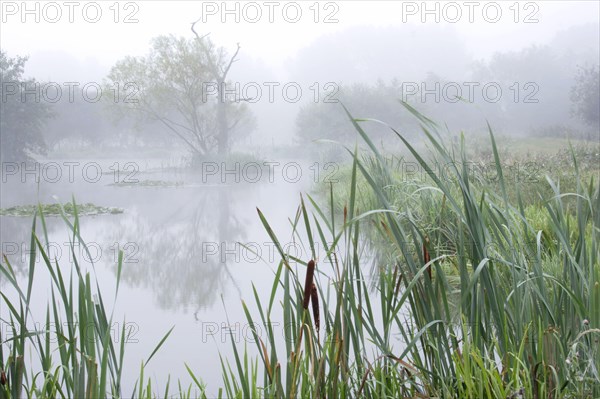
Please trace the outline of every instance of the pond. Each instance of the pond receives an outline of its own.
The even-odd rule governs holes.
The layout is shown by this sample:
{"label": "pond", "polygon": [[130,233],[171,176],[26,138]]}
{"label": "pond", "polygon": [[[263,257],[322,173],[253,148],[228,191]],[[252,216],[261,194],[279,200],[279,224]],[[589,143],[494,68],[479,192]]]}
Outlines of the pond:
{"label": "pond", "polygon": [[[307,261],[311,252],[291,236],[292,229],[289,219],[294,217],[302,193],[310,190],[314,180],[308,162],[291,161],[304,173],[297,179],[290,170],[284,175],[274,170],[257,181],[249,174],[231,173],[222,175],[210,167],[192,170],[160,167],[160,160],[51,160],[62,174],[50,174],[47,161],[30,170],[23,165],[3,171],[1,198],[2,208],[24,205],[76,202],[80,204],[91,203],[103,207],[121,208],[124,212],[80,217],[81,236],[86,243],[88,251],[79,246],[74,247],[77,257],[96,275],[108,308],[112,310],[117,268],[118,250],[124,251],[122,278],[114,314],[114,340],[118,341],[121,328],[124,322],[130,334],[125,356],[124,393],[129,392],[139,375],[140,366],[167,331],[174,325],[174,331],[146,368],[146,373],[162,385],[167,379],[189,381],[184,362],[208,384],[209,392],[221,384],[220,352],[227,358],[231,348],[229,325],[234,340],[254,346],[240,300],[255,304],[251,281],[259,294],[270,292],[279,257],[257,214],[257,207],[262,211],[290,254]],[[0,216],[2,248],[23,282],[27,281],[32,216]],[[70,270],[72,255],[69,248],[70,232],[62,217],[50,217],[46,218],[50,256],[57,260],[62,270]],[[33,323],[44,323],[47,300],[51,297],[49,277],[43,261],[38,256],[33,291]],[[2,291],[14,296],[6,281],[0,280]],[[9,334],[7,325],[3,321],[3,335]]]}

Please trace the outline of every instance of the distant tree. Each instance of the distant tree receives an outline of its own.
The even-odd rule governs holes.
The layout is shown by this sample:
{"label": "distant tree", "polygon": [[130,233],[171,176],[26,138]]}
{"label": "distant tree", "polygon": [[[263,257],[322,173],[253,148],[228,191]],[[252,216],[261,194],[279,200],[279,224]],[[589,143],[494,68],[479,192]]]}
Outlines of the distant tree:
{"label": "distant tree", "polygon": [[46,145],[42,132],[45,123],[52,115],[49,103],[44,102],[39,93],[40,84],[34,79],[23,79],[24,68],[28,57],[9,58],[5,52],[0,51],[0,155],[3,161],[22,161],[31,160],[33,155],[46,153]]}
{"label": "distant tree", "polygon": [[599,83],[600,73],[599,65],[591,65],[593,66],[580,67],[575,78],[575,84],[572,88],[571,93],[571,99],[573,103],[573,114],[589,125],[597,127],[600,122],[600,87]]}
{"label": "distant tree", "polygon": [[[549,129],[554,130],[560,126],[567,128],[574,123],[573,117],[579,107],[573,102],[586,103],[593,109],[593,73],[589,70],[587,74],[578,71],[578,65],[597,65],[599,42],[597,37],[598,24],[573,26],[563,31],[559,31],[549,43],[542,45],[533,45],[514,51],[496,53],[488,60],[474,63],[471,80],[479,84],[477,91],[480,100],[478,104],[483,114],[494,126],[516,134]],[[493,86],[498,84],[502,90],[501,96],[496,96]],[[487,92],[487,99],[483,98],[485,84],[489,85]],[[582,84],[576,81],[578,75],[580,79],[591,79]],[[596,85],[596,116],[598,90]],[[589,97],[589,101],[583,99]]]}
{"label": "distant tree", "polygon": [[[357,135],[342,107],[340,101],[356,118],[365,117],[381,120],[396,128],[415,128],[414,118],[409,118],[406,112],[400,104],[399,100],[403,99],[401,82],[396,80],[386,83],[381,80],[371,86],[366,84],[336,85],[336,92],[321,93],[319,97],[322,101],[306,104],[300,110],[296,118],[296,138],[302,145],[318,139],[329,139],[343,142],[356,139]],[[366,124],[362,127],[376,140],[381,140],[392,137],[393,133],[383,125],[373,124]]]}
{"label": "distant tree", "polygon": [[75,96],[71,98],[67,95],[63,95],[60,100],[53,104],[53,108],[54,118],[45,131],[45,137],[50,151],[59,149],[66,144],[68,146],[77,146],[81,147],[90,146],[97,148],[104,142],[110,139],[107,133],[112,131],[110,128],[110,123],[103,114],[101,104],[93,102],[87,101],[80,96]]}
{"label": "distant tree", "polygon": [[248,132],[253,126],[253,120],[246,103],[235,95],[224,96],[223,92],[233,93],[231,86],[226,80],[227,74],[239,51],[239,46],[234,55],[229,58],[224,48],[217,48],[206,36],[189,39],[171,36],[158,36],[153,39],[150,51],[145,57],[127,57],[117,62],[108,75],[107,90],[119,90],[122,94],[114,104],[118,117],[135,116],[138,122],[158,121],[169,131],[186,144],[193,154],[202,156],[217,151],[221,154],[228,152],[232,136],[242,131]]}
{"label": "distant tree", "polygon": [[472,80],[477,84],[475,101],[484,116],[498,129],[503,128],[511,132],[527,131],[533,127],[558,124],[569,119],[569,94],[570,80],[568,67],[560,56],[548,45],[533,45],[516,51],[500,52],[494,54],[488,61],[475,64]]}

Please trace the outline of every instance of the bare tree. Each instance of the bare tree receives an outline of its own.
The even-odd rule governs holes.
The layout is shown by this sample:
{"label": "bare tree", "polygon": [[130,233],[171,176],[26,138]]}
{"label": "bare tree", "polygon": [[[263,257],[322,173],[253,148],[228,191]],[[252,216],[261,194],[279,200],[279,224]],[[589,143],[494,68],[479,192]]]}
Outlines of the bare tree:
{"label": "bare tree", "polygon": [[208,66],[209,72],[217,84],[217,99],[218,97],[217,112],[218,136],[217,135],[218,151],[219,154],[224,154],[228,152],[229,146],[229,132],[234,129],[240,120],[239,118],[230,123],[228,119],[227,106],[227,101],[248,101],[248,99],[238,97],[232,100],[228,100],[225,93],[227,86],[227,76],[234,62],[238,61],[237,57],[241,48],[239,41],[236,45],[236,49],[232,56],[227,60],[227,54],[224,48],[215,49],[213,42],[206,40],[210,33],[202,36],[199,35],[195,29],[196,22],[192,23],[191,29],[204,51]]}
{"label": "bare tree", "polygon": [[154,38],[149,53],[143,57],[128,57],[117,62],[108,76],[107,90],[118,88],[126,95],[119,102],[111,104],[118,117],[135,117],[139,122],[158,121],[183,142],[184,142],[194,155],[204,156],[212,153],[216,150],[219,154],[226,154],[229,149],[232,133],[240,131],[242,125],[246,133],[253,128],[253,121],[247,106],[236,98],[227,100],[224,95],[227,86],[226,77],[239,51],[239,46],[233,57],[228,58],[223,48],[218,48],[207,38],[177,38],[171,35]]}

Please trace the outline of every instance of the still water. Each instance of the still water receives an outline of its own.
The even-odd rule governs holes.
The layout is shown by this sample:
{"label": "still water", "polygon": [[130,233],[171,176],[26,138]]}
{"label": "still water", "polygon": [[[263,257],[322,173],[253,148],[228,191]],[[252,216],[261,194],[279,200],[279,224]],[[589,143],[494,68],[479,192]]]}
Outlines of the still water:
{"label": "still water", "polygon": [[[112,309],[117,269],[116,264],[118,249],[123,250],[124,256],[121,284],[114,308],[114,340],[118,342],[120,329],[124,322],[130,333],[125,357],[124,394],[128,394],[138,376],[141,363],[170,328],[175,325],[173,333],[148,365],[145,373],[163,387],[169,374],[173,382],[180,378],[187,384],[190,380],[185,369],[185,363],[208,384],[208,391],[214,393],[221,384],[220,352],[227,358],[231,350],[231,339],[227,326],[233,327],[233,339],[243,346],[245,341],[253,351],[254,344],[241,305],[243,299],[254,309],[253,283],[263,300],[269,295],[279,257],[257,214],[257,207],[264,213],[285,249],[299,258],[308,260],[310,251],[293,237],[290,221],[295,215],[301,192],[311,191],[315,182],[315,165],[297,161],[285,171],[286,162],[273,166],[256,181],[257,172],[238,168],[237,173],[221,174],[219,163],[194,170],[161,167],[160,161],[134,160],[53,160],[59,167],[61,176],[40,170],[28,173],[23,170],[3,170],[1,204],[3,208],[18,205],[75,201],[123,209],[123,213],[80,217],[81,235],[90,252],[76,246],[75,252],[88,269],[95,273],[108,308]],[[4,216],[0,218],[2,248],[23,282],[27,279],[32,218]],[[70,270],[69,230],[60,217],[47,217],[47,225],[51,256],[58,260],[62,270]],[[43,322],[51,285],[43,261],[37,258],[32,302],[34,322]],[[0,280],[0,288],[10,296],[12,292],[6,281]],[[143,183],[120,185],[113,184],[122,181]],[[97,168],[105,172],[100,175],[96,174]]]}

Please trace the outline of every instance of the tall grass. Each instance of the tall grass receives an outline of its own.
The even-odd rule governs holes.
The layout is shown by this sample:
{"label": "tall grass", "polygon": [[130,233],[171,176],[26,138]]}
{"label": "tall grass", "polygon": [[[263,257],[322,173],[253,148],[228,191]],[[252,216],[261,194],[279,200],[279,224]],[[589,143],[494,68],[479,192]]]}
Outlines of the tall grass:
{"label": "tall grass", "polygon": [[[423,133],[435,153],[430,160],[421,155],[403,135],[390,127],[426,172],[431,184],[422,184],[411,193],[421,201],[420,206],[406,209],[394,208],[399,190],[391,189],[395,183],[387,161],[362,129],[361,122],[349,116],[355,128],[372,152],[371,163],[365,164],[354,150],[349,193],[341,220],[336,220],[333,193],[331,189],[329,211],[309,197],[314,212],[310,213],[302,200],[293,228],[303,229],[309,243],[316,235],[327,252],[316,269],[321,271],[317,287],[322,300],[325,329],[322,338],[317,332],[303,303],[302,270],[293,269],[290,257],[278,246],[281,258],[267,307],[256,294],[260,325],[269,326],[276,292],[280,291],[286,329],[286,351],[278,353],[273,330],[267,328],[266,340],[255,334],[256,348],[264,368],[262,396],[366,397],[553,398],[561,397],[600,398],[600,324],[600,271],[598,239],[600,224],[600,194],[593,176],[588,182],[581,180],[574,155],[576,192],[565,193],[548,177],[553,197],[541,199],[550,231],[536,230],[529,221],[518,188],[507,187],[493,134],[490,130],[497,179],[492,182],[472,173],[462,140],[458,148],[446,145],[435,123],[404,104],[421,122]],[[380,247],[386,247],[387,254],[373,293],[363,273],[361,253],[361,228],[366,220],[375,223]],[[235,373],[230,367],[231,380],[241,383],[228,385],[227,396],[251,396],[249,376],[236,354]],[[359,172],[377,198],[379,206],[362,213],[356,208]],[[423,225],[422,212],[435,212],[440,226]],[[436,173],[433,164],[452,165],[444,179]],[[258,214],[274,242],[279,242],[263,214]],[[257,322],[244,304],[249,324]],[[509,200],[508,190],[516,192],[516,204]],[[378,350],[366,353],[370,341]],[[402,342],[393,339],[398,333]]]}
{"label": "tall grass", "polygon": [[[491,129],[490,134],[497,170],[500,193],[489,191],[485,183],[473,184],[464,154],[464,142],[459,149],[457,158],[444,145],[435,125],[412,110],[423,122],[423,131],[436,151],[438,161],[455,166],[452,171],[453,185],[458,187],[458,195],[449,182],[429,173],[436,189],[441,191],[438,202],[440,213],[446,203],[456,224],[441,237],[433,236],[430,241],[449,241],[454,251],[443,255],[454,271],[445,270],[441,261],[434,262],[435,281],[424,280],[424,294],[411,303],[411,313],[417,326],[425,325],[433,320],[442,320],[441,329],[427,335],[430,340],[423,342],[423,348],[433,348],[427,357],[413,352],[413,358],[423,370],[429,370],[433,377],[432,385],[451,391],[448,381],[456,381],[459,392],[474,379],[467,373],[458,373],[453,368],[459,359],[469,359],[461,354],[464,344],[476,350],[476,357],[482,355],[488,359],[490,368],[495,368],[501,373],[504,386],[512,390],[525,390],[525,397],[558,397],[563,394],[595,397],[599,395],[598,366],[600,362],[598,347],[599,287],[598,237],[600,196],[597,181],[582,182],[578,173],[573,177],[577,184],[577,193],[561,193],[559,186],[547,179],[555,195],[545,200],[544,207],[551,220],[550,240],[542,240],[542,232],[533,229],[525,214],[520,197],[514,205],[509,202],[500,161]],[[395,230],[394,241],[404,243],[410,237],[422,240],[425,234],[409,215],[409,229],[388,216],[391,228]],[[462,326],[459,330],[451,326],[451,313],[448,308],[453,287],[459,289]],[[414,275],[420,270],[420,263],[413,264],[409,251],[403,250],[407,273]],[[427,171],[430,166],[399,133],[395,132]],[[572,211],[563,205],[567,197],[575,198],[575,219],[570,217]],[[478,397],[500,397],[507,392],[479,391]],[[571,348],[578,346],[578,367],[573,368]],[[457,288],[447,282],[456,273],[460,280]],[[440,253],[434,245],[430,250],[433,258]],[[378,193],[384,204],[387,200],[383,189]],[[590,338],[585,345],[580,342],[583,336]],[[490,390],[492,384],[484,382],[483,386]],[[378,186],[373,180],[372,188],[376,191]]]}
{"label": "tall grass", "polygon": [[[347,149],[352,161],[347,198],[336,198],[331,185],[327,198],[304,196],[291,223],[293,238],[307,241],[312,260],[298,259],[285,252],[281,241],[262,211],[257,214],[280,255],[270,291],[264,295],[254,287],[252,303],[241,303],[254,339],[239,346],[231,336],[232,358],[220,358],[223,380],[218,391],[219,397],[238,398],[263,397],[292,398],[304,397],[451,398],[600,398],[600,265],[599,261],[600,193],[597,180],[584,180],[577,170],[577,159],[573,154],[575,191],[562,193],[560,185],[547,178],[553,196],[540,198],[541,207],[531,208],[522,199],[518,183],[506,181],[492,130],[489,136],[496,166],[496,179],[491,182],[468,167],[464,139],[456,146],[447,144],[437,125],[404,103],[421,123],[422,133],[432,150],[432,156],[423,156],[402,134],[390,127],[390,134],[396,135],[429,176],[411,184],[396,179],[391,164],[366,135],[361,124],[378,122],[348,118],[369,149],[370,156],[364,159],[357,149]],[[1,386],[1,397],[19,397],[22,386],[30,397],[122,396],[121,382],[123,347],[115,348],[107,335],[112,316],[105,310],[99,289],[76,263],[67,282],[58,267],[44,257],[53,282],[52,296],[46,316],[47,321],[72,320],[74,326],[91,323],[93,330],[30,331],[26,327],[35,265],[31,263],[27,289],[21,291],[6,257],[0,270],[20,293],[16,303],[1,295],[9,310],[14,336],[2,342],[10,348],[10,354],[0,353],[2,370],[8,370],[10,383]],[[164,392],[144,378],[142,365],[139,383],[132,396],[147,397],[168,396],[169,381]],[[39,374],[23,373],[26,341],[34,345],[42,365]],[[178,385],[178,396],[206,395],[208,385],[188,366],[194,387]],[[50,333],[59,336],[59,362],[52,358],[47,338]],[[42,255],[45,249],[37,238],[35,220],[31,239]],[[435,170],[434,164],[451,165],[442,178]],[[80,239],[77,217],[72,225],[73,240]],[[530,219],[533,213],[544,219],[542,230]],[[377,273],[368,276],[365,269],[374,261]],[[376,204],[363,201],[364,192],[372,194]],[[318,259],[316,242],[326,251]],[[283,325],[283,341],[276,325]]]}
{"label": "tall grass", "polygon": [[[0,369],[5,376],[0,386],[0,399],[29,397],[52,398],[84,398],[121,397],[123,388],[121,381],[126,343],[130,334],[124,322],[116,340],[113,334],[113,313],[108,311],[103,295],[94,274],[94,270],[87,270],[80,263],[76,252],[82,248],[91,260],[89,249],[81,238],[77,204],[73,201],[73,220],[69,219],[61,205],[61,216],[70,231],[69,248],[72,261],[67,267],[59,265],[58,259],[51,259],[45,218],[40,205],[33,220],[30,246],[28,275],[23,288],[9,260],[5,255],[0,266],[0,274],[15,291],[15,297],[9,298],[4,292],[0,293],[2,314],[0,320],[4,327],[0,333]],[[50,278],[50,299],[41,319],[36,319],[41,309],[34,309],[31,302],[36,276],[40,273],[36,270],[38,255]],[[118,255],[115,300],[118,292],[124,254],[120,251]],[[170,333],[170,330],[143,365],[148,362]],[[37,287],[36,290],[45,291],[45,287]],[[2,335],[9,330],[8,336]]]}

